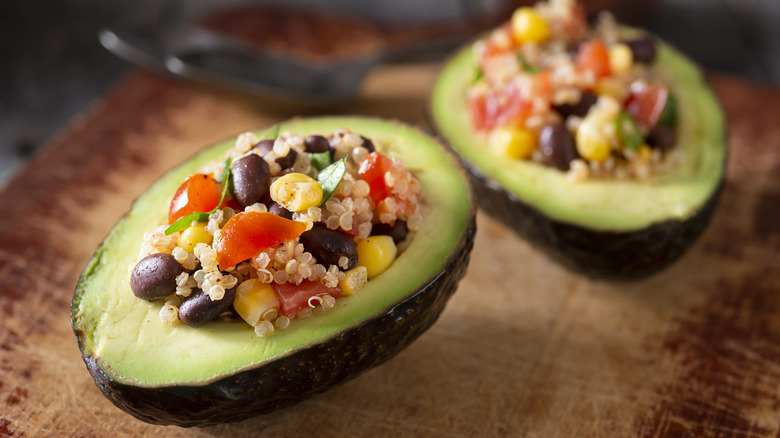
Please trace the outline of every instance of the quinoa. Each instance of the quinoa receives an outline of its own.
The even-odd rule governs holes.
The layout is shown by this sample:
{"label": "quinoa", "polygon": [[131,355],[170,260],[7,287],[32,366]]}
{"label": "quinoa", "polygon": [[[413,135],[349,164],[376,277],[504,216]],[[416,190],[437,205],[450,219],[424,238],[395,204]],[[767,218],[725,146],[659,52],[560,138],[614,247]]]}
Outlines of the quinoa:
{"label": "quinoa", "polygon": [[[199,223],[194,221],[188,228],[166,235],[167,225],[161,225],[145,234],[138,259],[157,253],[171,254],[182,270],[175,278],[175,289],[163,301],[159,314],[160,320],[167,324],[179,323],[179,305],[199,290],[209,296],[212,302],[218,302],[233,296],[235,310],[225,310],[222,319],[240,320],[237,314],[253,327],[256,336],[262,337],[288,327],[293,320],[312,316],[316,308],[324,311],[337,306],[337,296],[356,293],[369,281],[364,266],[354,267],[356,256],[350,253],[338,254],[336,264],[322,264],[304,245],[298,236],[269,247],[258,249],[254,255],[227,268],[220,267],[220,243],[225,226],[237,215],[255,213],[269,214],[270,203],[258,201],[240,209],[234,204],[216,209],[200,222],[200,241],[190,242],[192,238],[184,235]],[[366,139],[348,129],[338,129],[328,137],[333,162],[344,159],[345,170],[328,200],[320,205],[309,205],[297,211],[287,213],[293,221],[304,224],[306,232],[318,226],[337,231],[355,244],[370,237],[375,223],[393,224],[402,220],[409,232],[405,241],[398,244],[405,246],[422,223],[422,207],[419,200],[420,189],[419,180],[398,159],[385,157],[379,152],[364,147]],[[306,149],[306,137],[287,131],[273,139],[273,147],[261,151],[259,138],[254,133],[248,132],[238,136],[234,146],[225,155],[234,162],[253,154],[260,156],[267,167],[272,182],[282,180],[296,174],[299,180],[313,181],[319,176]],[[381,156],[387,165],[379,183],[384,185],[388,194],[383,198],[375,200],[371,185],[361,177],[361,168],[370,156]],[[264,287],[272,289],[279,302],[248,318],[246,304],[236,302],[247,293],[259,293]],[[303,308],[295,313],[286,312],[279,304],[283,291],[296,286],[308,288],[317,287],[318,292],[308,297]],[[203,166],[199,172],[214,179],[216,184],[223,185],[225,181],[216,181],[217,176],[225,174],[225,162],[214,161]],[[314,195],[317,190],[297,193],[271,193],[271,198],[281,200],[286,196],[306,197]],[[292,153],[296,154],[294,160],[283,168],[281,164]]]}

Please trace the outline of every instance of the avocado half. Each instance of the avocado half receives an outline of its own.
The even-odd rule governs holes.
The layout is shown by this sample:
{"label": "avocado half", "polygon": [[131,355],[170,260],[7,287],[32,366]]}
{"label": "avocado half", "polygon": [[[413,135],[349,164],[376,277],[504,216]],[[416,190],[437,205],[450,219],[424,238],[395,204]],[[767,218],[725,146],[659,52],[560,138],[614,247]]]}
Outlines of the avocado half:
{"label": "avocado half", "polygon": [[568,181],[565,172],[529,161],[500,159],[491,153],[473,129],[467,105],[466,91],[475,76],[478,61],[470,44],[459,50],[445,64],[435,82],[430,103],[430,117],[439,134],[459,156],[471,176],[478,202],[483,209],[565,266],[593,278],[614,279],[637,279],[653,274],[673,263],[701,234],[709,222],[723,185],[727,154],[725,119],[719,103],[699,69],[683,55],[659,40],[655,67],[664,70],[671,80],[672,91],[678,99],[678,146],[685,153],[685,163],[673,170],[641,181],[591,180],[580,182]]}
{"label": "avocado half", "polygon": [[[220,160],[235,140],[225,141],[207,149],[170,171],[135,201],[128,213],[116,224],[94,254],[78,281],[71,309],[72,326],[88,369],[102,393],[121,409],[146,422],[187,427],[238,421],[275,410],[344,382],[394,356],[429,328],[437,319],[465,272],[475,233],[475,212],[470,185],[456,158],[431,137],[414,128],[397,122],[355,117],[297,119],[282,123],[279,129],[305,135],[331,132],[344,126],[373,140],[387,156],[400,157],[420,179],[424,221],[407,248],[388,269],[354,295],[338,299],[335,307],[325,312],[318,309],[315,314],[267,337],[258,338],[250,326],[239,322],[214,321],[197,328],[162,324],[158,315],[162,303],[137,299],[130,290],[129,278],[145,232],[166,221],[169,199],[183,180],[209,161]],[[261,136],[276,131],[276,126],[257,133]]]}

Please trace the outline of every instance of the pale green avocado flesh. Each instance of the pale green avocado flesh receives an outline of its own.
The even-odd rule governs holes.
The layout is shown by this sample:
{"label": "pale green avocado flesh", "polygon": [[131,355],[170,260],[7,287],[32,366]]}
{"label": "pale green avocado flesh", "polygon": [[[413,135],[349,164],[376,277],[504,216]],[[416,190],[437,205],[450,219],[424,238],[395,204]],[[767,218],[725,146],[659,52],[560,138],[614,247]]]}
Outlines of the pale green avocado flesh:
{"label": "pale green avocado flesh", "polygon": [[501,159],[489,152],[481,136],[472,129],[471,117],[467,107],[466,90],[474,80],[477,64],[474,52],[469,46],[457,53],[444,67],[434,86],[431,102],[432,117],[439,131],[471,169],[475,169],[553,220],[596,230],[625,232],[644,229],[653,224],[668,221],[684,221],[696,214],[716,192],[723,177],[726,148],[724,129],[724,116],[717,100],[698,68],[681,54],[666,44],[659,42],[656,67],[665,71],[671,79],[673,92],[678,100],[679,127],[677,147],[684,152],[685,160],[682,165],[668,172],[640,181],[592,180],[577,182],[567,180],[566,173],[530,161]]}
{"label": "pale green avocado flesh", "polygon": [[[428,136],[403,124],[365,118],[334,117],[294,120],[282,124],[279,132],[290,131],[303,135],[316,134],[327,135],[339,128],[347,128],[371,139],[384,154],[400,158],[418,177],[421,184],[424,222],[409,246],[384,273],[373,279],[357,294],[338,299],[336,307],[326,312],[318,309],[311,318],[293,321],[290,327],[259,339],[250,326],[242,322],[211,322],[195,329],[179,323],[168,325],[161,322],[158,314],[162,303],[145,301],[134,296],[129,287],[130,272],[136,262],[143,235],[166,221],[170,198],[182,182],[207,162],[223,159],[224,152],[234,144],[234,139],[223,142],[200,153],[165,175],[134,203],[128,214],[118,222],[98,249],[79,281],[72,306],[72,320],[85,356],[92,356],[106,375],[117,382],[142,387],[178,385],[204,385],[219,378],[259,366],[326,339],[385,311],[439,273],[450,254],[454,253],[468,224],[471,201],[469,187],[454,158]],[[270,135],[277,127],[272,127],[257,134]]]}

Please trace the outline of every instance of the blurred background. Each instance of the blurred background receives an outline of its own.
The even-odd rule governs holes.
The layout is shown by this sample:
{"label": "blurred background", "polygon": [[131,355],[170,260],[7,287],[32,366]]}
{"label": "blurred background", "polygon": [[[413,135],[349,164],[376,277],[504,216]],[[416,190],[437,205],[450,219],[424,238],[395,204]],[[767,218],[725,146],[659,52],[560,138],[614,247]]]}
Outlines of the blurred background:
{"label": "blurred background", "polygon": [[[218,2],[166,0],[113,1],[109,0],[7,0],[0,3],[0,52],[2,59],[0,70],[0,187],[27,158],[135,67],[106,50],[99,44],[97,36],[101,28],[119,26],[166,26],[174,22],[192,20],[209,12]],[[691,56],[709,71],[731,74],[749,80],[780,88],[780,0],[652,0],[636,1],[592,0],[585,2],[590,11],[611,7],[622,20],[646,27]],[[266,0],[252,3],[298,8],[309,12],[346,13],[373,26],[388,28],[406,26],[447,28],[465,23],[477,23],[475,27],[484,26],[508,18],[509,11],[519,4],[534,2],[511,0],[396,0],[392,1],[362,0],[335,0],[326,2],[314,0]],[[235,5],[249,2],[245,0],[229,3]]]}

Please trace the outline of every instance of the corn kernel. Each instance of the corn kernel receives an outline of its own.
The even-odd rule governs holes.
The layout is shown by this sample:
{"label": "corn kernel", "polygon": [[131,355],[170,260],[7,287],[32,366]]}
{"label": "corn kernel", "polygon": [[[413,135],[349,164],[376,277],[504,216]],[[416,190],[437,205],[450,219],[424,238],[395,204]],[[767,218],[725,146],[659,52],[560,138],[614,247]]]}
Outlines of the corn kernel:
{"label": "corn kernel", "polygon": [[609,50],[609,61],[611,70],[613,73],[624,74],[629,72],[633,65],[633,55],[631,49],[625,44],[620,43],[612,46]]}
{"label": "corn kernel", "polygon": [[525,159],[530,158],[533,152],[537,149],[538,143],[537,135],[533,132],[522,128],[506,127],[502,127],[492,131],[489,141],[490,147],[497,153],[502,156],[517,159]]}
{"label": "corn kernel", "polygon": [[338,285],[345,295],[352,295],[363,287],[367,281],[367,268],[364,266],[358,266],[345,272],[345,277],[339,281]]}
{"label": "corn kernel", "polygon": [[537,12],[532,7],[523,7],[516,10],[513,14],[511,20],[511,27],[513,36],[516,42],[520,44],[527,42],[542,43],[549,39],[550,35],[550,30],[547,21]]}
{"label": "corn kernel", "polygon": [[602,118],[590,114],[583,119],[576,132],[576,144],[577,150],[580,156],[586,160],[602,162],[610,155],[611,150],[609,140],[604,130],[604,122]]}
{"label": "corn kernel", "polygon": [[323,192],[321,185],[316,181],[307,175],[299,173],[289,173],[278,178],[271,184],[270,193],[272,199],[289,210],[295,212],[305,211],[310,207],[317,207],[322,202]]}
{"label": "corn kernel", "polygon": [[256,327],[265,317],[270,310],[274,310],[274,318],[278,311],[280,304],[272,287],[268,284],[253,278],[245,281],[238,286],[234,300],[233,305],[238,314],[249,324]]}
{"label": "corn kernel", "polygon": [[647,163],[650,161],[652,152],[651,153],[651,149],[647,144],[643,144],[639,147],[638,152],[641,159],[642,163]]}
{"label": "corn kernel", "polygon": [[177,245],[189,253],[193,253],[195,246],[199,243],[204,243],[208,245],[212,244],[213,236],[206,231],[207,222],[196,222],[182,232],[177,241]]}
{"label": "corn kernel", "polygon": [[357,243],[358,265],[366,268],[367,278],[371,279],[385,271],[391,265],[395,258],[397,253],[397,249],[391,236],[383,235],[379,235],[370,237]]}
{"label": "corn kernel", "polygon": [[624,101],[628,96],[628,90],[623,81],[615,77],[608,77],[598,80],[594,88],[594,92],[599,96],[604,96],[609,97],[617,101]]}

